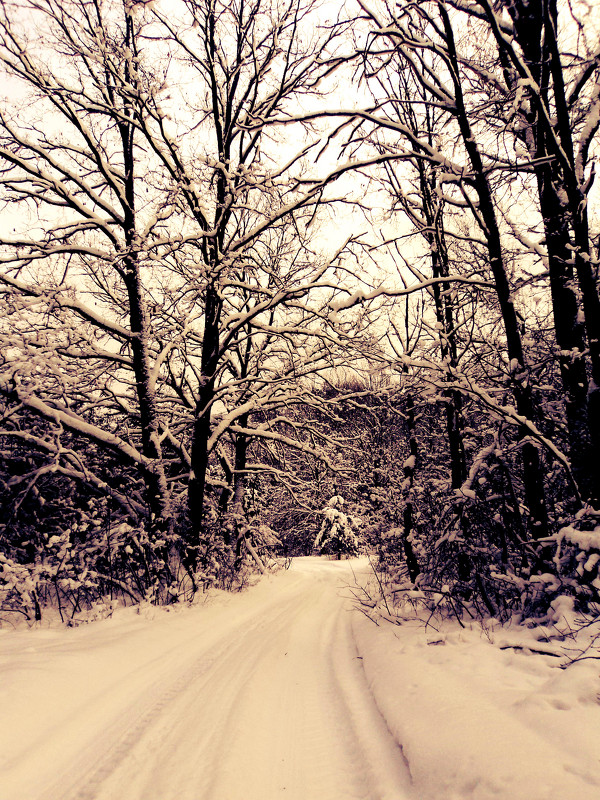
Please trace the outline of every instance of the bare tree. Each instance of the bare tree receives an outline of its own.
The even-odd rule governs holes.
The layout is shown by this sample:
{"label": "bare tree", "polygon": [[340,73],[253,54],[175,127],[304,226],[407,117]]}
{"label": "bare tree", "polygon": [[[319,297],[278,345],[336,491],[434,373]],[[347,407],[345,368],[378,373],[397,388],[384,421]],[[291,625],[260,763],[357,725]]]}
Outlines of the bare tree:
{"label": "bare tree", "polygon": [[[166,565],[170,545],[177,542],[172,521],[188,506],[184,561],[192,574],[199,547],[210,460],[224,464],[221,445],[230,434],[237,442],[233,467],[234,491],[241,492],[249,437],[260,436],[294,446],[295,439],[251,422],[257,408],[283,406],[300,376],[335,366],[345,334],[330,331],[323,311],[338,289],[333,273],[349,243],[342,241],[322,253],[309,246],[310,229],[318,224],[319,209],[336,199],[325,191],[351,164],[311,175],[309,157],[321,142],[323,129],[298,123],[296,139],[277,133],[277,117],[290,114],[291,103],[316,103],[329,78],[349,58],[338,50],[345,26],[312,27],[311,36],[303,33],[316,5],[310,0],[285,3],[193,1],[168,6],[123,2],[26,0],[3,4],[0,22],[0,60],[10,93],[0,112],[1,185],[6,220],[0,243],[2,299],[10,321],[1,325],[4,348],[0,389],[8,401],[44,418],[53,427],[84,437],[139,470],[144,490],[134,502],[122,494],[118,500],[130,515],[147,507],[155,550]],[[57,443],[53,457],[70,475],[93,480],[85,462],[75,471]]]}
{"label": "bare tree", "polygon": [[[499,69],[493,90],[497,98],[502,95],[506,110],[502,122],[523,146],[529,158],[525,168],[535,175],[549,274],[559,364],[563,383],[573,469],[584,498],[596,506],[600,499],[600,476],[595,452],[600,442],[597,418],[600,357],[599,301],[590,242],[587,199],[594,179],[593,163],[590,159],[592,143],[600,125],[598,113],[600,102],[597,84],[600,57],[597,41],[588,41],[585,27],[572,8],[565,6],[561,13],[561,23],[576,46],[561,53],[559,35],[559,9],[556,1],[525,3],[518,1],[502,3],[497,9],[487,2],[460,8],[486,20],[490,37],[496,44]],[[588,383],[586,361],[590,364],[592,381]]]}
{"label": "bare tree", "polygon": [[[420,75],[430,103],[441,116],[453,117],[461,134],[464,162],[456,161],[456,148],[446,162],[424,149],[420,157],[435,165],[448,190],[452,184],[461,189],[454,199],[472,209],[490,248],[490,265],[500,264],[507,237],[490,233],[502,229],[501,218],[508,219],[511,232],[522,246],[521,264],[537,260],[547,267],[556,341],[556,355],[564,390],[570,459],[581,497],[597,506],[599,479],[594,451],[597,446],[596,399],[598,293],[595,281],[595,254],[590,242],[588,197],[594,180],[594,139],[598,130],[598,49],[593,30],[577,17],[578,7],[541,2],[471,3],[451,0],[423,5],[418,11],[402,6],[393,9],[362,4],[366,17],[382,31],[389,22],[396,31],[387,52],[401,50],[411,74]],[[515,291],[500,273],[510,274],[506,267],[494,273],[506,332],[509,357],[522,365],[518,320],[507,301]],[[518,397],[530,391],[516,387],[515,398],[526,416],[531,417],[530,400]],[[510,194],[521,218],[507,214],[499,197]],[[524,197],[534,185],[537,198],[535,210]],[[415,107],[423,103],[407,94],[403,102]],[[507,183],[520,187],[520,197]],[[486,189],[479,176],[485,176]]]}
{"label": "bare tree", "polygon": [[[385,133],[380,146],[396,152],[398,162],[421,161],[435,169],[440,191],[448,204],[469,210],[485,248],[504,329],[506,351],[510,365],[512,390],[518,414],[529,420],[534,419],[534,404],[531,383],[527,378],[528,367],[522,341],[521,327],[505,262],[501,234],[486,154],[480,143],[480,122],[472,116],[465,92],[464,65],[455,40],[455,25],[443,3],[421,4],[418,9],[409,5],[393,9],[383,4],[381,13],[361,3],[366,18],[372,26],[372,37],[364,46],[365,56],[387,61],[387,69],[407,70],[421,90],[415,94],[398,86],[396,96],[377,95],[375,107],[347,116],[359,121],[353,133],[354,141],[365,140],[369,125]],[[524,483],[532,530],[536,537],[544,537],[548,532],[541,465],[537,447],[529,441],[524,429],[522,445]],[[424,126],[417,132],[411,120],[397,114],[398,105],[422,109],[424,105],[439,110],[438,128],[444,121],[445,133],[436,135],[434,142]],[[392,137],[401,140],[393,146]]]}

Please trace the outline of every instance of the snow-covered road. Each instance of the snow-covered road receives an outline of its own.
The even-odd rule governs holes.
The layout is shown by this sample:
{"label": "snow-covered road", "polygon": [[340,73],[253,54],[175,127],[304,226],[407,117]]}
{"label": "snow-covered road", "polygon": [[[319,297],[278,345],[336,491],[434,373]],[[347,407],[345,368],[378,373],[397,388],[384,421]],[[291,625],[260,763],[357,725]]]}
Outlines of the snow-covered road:
{"label": "snow-covered road", "polygon": [[306,557],[239,594],[214,593],[193,607],[120,609],[112,618],[71,629],[54,626],[15,630],[0,628],[0,800],[355,800],[597,800],[600,796],[600,656],[586,651],[586,658],[564,670],[558,657],[536,655],[537,650],[551,647],[544,628],[472,623],[437,618],[427,625],[418,617],[376,626],[351,604],[355,569],[361,584],[369,579],[365,561],[340,562]]}
{"label": "snow-covered road", "polygon": [[0,800],[233,800],[377,798],[395,800],[410,797],[410,778],[404,760],[369,692],[362,664],[353,639],[346,584],[352,577],[347,564],[309,559],[296,564],[293,570],[264,581],[248,595],[236,595],[207,606],[157,616],[152,625],[134,616],[68,631],[21,632],[0,639],[0,663],[12,666],[0,691],[0,706],[12,725],[0,733]]}

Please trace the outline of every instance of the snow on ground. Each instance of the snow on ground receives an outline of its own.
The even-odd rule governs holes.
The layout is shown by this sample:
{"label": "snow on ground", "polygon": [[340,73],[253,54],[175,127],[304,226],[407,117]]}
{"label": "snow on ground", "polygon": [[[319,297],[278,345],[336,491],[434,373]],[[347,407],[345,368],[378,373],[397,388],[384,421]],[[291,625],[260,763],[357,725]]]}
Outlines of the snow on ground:
{"label": "snow on ground", "polygon": [[72,629],[42,627],[30,630],[0,629],[0,800],[293,800],[520,800],[597,800],[600,796],[600,761],[596,745],[600,730],[600,661],[589,659],[561,671],[557,659],[501,646],[517,641],[527,645],[526,633],[502,629],[486,632],[478,625],[463,629],[448,621],[438,631],[415,620],[377,626],[353,607],[349,585],[367,578],[365,561],[335,562],[307,557],[238,595],[217,594],[192,607],[121,609],[110,619]]}
{"label": "snow on ground", "polygon": [[525,645],[533,646],[526,635],[511,637],[525,649],[501,649],[508,642],[503,630],[485,633],[478,624],[463,630],[454,622],[438,623],[442,633],[424,627],[422,621],[407,621],[395,628],[385,621],[378,627],[364,617],[354,620],[355,635],[361,653],[369,688],[396,741],[401,743],[419,799],[428,800],[597,800],[600,796],[600,758],[597,745],[600,732],[600,661],[581,661],[562,671],[554,658],[536,655]]}

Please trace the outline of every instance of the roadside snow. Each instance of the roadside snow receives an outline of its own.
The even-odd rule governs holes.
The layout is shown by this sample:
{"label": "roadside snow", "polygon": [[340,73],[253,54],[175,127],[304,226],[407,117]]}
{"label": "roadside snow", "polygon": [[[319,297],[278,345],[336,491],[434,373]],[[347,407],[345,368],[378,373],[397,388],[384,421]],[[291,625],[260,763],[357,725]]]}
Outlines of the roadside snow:
{"label": "roadside snow", "polygon": [[354,620],[354,629],[371,692],[393,735],[402,746],[420,800],[559,800],[597,800],[600,796],[600,759],[598,753],[600,710],[598,703],[600,662],[580,662],[563,671],[545,657],[509,650],[503,651],[483,637],[481,630],[462,630],[447,623],[448,633],[440,635],[419,625],[407,623],[395,628],[386,622],[379,628],[364,617]]}
{"label": "roadside snow", "polygon": [[311,558],[295,560],[290,570],[269,576],[240,595],[219,594],[191,608],[120,610],[110,619],[73,629],[0,630],[0,800],[270,800],[278,797],[299,800],[498,800],[596,800],[600,795],[600,762],[596,748],[600,725],[600,662],[590,659],[560,671],[556,659],[501,647],[512,632],[462,628],[448,622],[438,631],[417,621],[377,626],[352,607],[350,586],[367,566],[361,561],[338,562]]}

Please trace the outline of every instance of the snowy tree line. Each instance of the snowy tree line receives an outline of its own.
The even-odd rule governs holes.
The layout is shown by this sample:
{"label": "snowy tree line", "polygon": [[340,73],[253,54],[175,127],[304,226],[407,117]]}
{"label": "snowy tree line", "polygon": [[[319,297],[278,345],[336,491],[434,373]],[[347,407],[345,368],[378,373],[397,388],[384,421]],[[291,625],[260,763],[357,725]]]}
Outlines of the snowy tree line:
{"label": "snowy tree line", "polygon": [[191,596],[214,581],[233,586],[248,564],[263,571],[272,555],[309,552],[335,513],[361,520],[362,547],[376,553],[399,587],[417,585],[481,614],[541,613],[555,595],[567,591],[587,606],[599,599],[600,534],[595,534],[600,497],[598,222],[594,198],[595,137],[600,126],[600,32],[592,6],[539,0],[320,3],[315,0],[185,0],[145,3],[116,0],[22,0],[1,3],[0,50],[5,95],[0,109],[1,219],[0,423],[2,608],[38,618],[49,601],[68,614],[108,598],[165,602]]}

